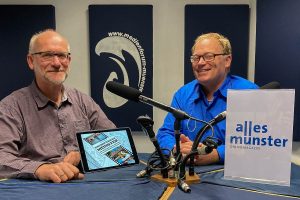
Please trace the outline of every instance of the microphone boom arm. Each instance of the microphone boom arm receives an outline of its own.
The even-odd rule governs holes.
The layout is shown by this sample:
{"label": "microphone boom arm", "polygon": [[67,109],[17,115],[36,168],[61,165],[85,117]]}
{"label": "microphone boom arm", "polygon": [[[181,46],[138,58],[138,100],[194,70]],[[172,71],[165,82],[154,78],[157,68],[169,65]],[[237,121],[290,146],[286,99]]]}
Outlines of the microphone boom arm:
{"label": "microphone boom arm", "polygon": [[144,103],[158,108],[168,112],[172,113],[175,118],[178,119],[186,119],[191,118],[188,114],[183,111],[174,108],[164,104],[156,101],[152,99],[142,95],[141,95],[138,97],[139,101],[140,101]]}

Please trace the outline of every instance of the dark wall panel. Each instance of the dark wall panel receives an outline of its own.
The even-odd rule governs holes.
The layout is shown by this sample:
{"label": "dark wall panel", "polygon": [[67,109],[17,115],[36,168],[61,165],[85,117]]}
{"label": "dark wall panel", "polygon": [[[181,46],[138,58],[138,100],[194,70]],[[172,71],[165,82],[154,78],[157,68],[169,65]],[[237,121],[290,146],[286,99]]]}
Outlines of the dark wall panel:
{"label": "dark wall panel", "polygon": [[33,74],[27,66],[26,58],[29,42],[31,35],[46,28],[55,28],[55,10],[53,6],[49,5],[0,5],[0,67],[1,71],[0,88],[0,100],[15,90],[30,84],[33,78]]}
{"label": "dark wall panel", "polygon": [[255,81],[260,85],[273,81],[276,81],[280,82],[282,88],[296,88],[294,127],[294,140],[300,140],[300,92],[300,43],[300,0],[257,0],[257,15],[256,56],[255,77]]}
{"label": "dark wall panel", "polygon": [[190,61],[189,58],[191,54],[191,49],[197,36],[203,33],[213,32],[217,32],[222,34],[228,38],[231,42],[232,47],[233,51],[233,60],[231,68],[231,74],[238,75],[247,78],[248,55],[249,37],[249,5],[186,5],[185,10],[185,68],[184,72],[185,82],[186,83],[194,79]]}

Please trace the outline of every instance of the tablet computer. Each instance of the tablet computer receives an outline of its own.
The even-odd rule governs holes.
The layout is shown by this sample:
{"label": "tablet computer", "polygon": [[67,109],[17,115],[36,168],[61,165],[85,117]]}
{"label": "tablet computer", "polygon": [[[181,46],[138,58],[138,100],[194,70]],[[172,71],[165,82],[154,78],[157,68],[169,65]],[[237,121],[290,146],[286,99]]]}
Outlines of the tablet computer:
{"label": "tablet computer", "polygon": [[76,133],[78,143],[81,156],[81,160],[82,168],[84,173],[94,171],[103,170],[134,165],[139,163],[138,157],[132,136],[130,128],[126,127],[125,128],[121,128],[102,130],[97,130],[81,132]]}

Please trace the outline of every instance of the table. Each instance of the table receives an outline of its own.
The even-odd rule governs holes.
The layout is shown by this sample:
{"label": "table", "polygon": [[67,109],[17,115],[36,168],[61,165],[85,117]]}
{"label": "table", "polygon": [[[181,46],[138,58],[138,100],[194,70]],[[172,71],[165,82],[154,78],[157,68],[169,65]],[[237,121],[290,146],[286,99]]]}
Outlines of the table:
{"label": "table", "polygon": [[176,199],[193,199],[201,197],[201,200],[219,199],[238,200],[242,199],[245,200],[281,200],[296,199],[300,199],[300,166],[298,165],[292,164],[291,169],[291,183],[290,187],[286,186],[272,185],[246,182],[227,180],[224,179],[224,171],[223,169],[211,171],[212,172],[201,173],[201,184],[194,184],[190,186],[192,191],[190,194],[184,193],[177,188],[172,192],[169,199],[175,200]]}
{"label": "table", "polygon": [[[192,193],[186,194],[176,187],[169,187],[164,183],[153,181],[148,178],[136,178],[134,175],[146,167],[142,162],[141,164],[129,167],[85,174],[85,180],[73,180],[66,183],[59,184],[44,182],[33,180],[9,179],[0,181],[0,199],[20,199],[24,200],[47,199],[53,200],[62,199],[68,200],[87,199],[109,199],[116,200],[120,199],[125,200],[135,200],[170,199],[174,200],[181,199],[201,199],[205,200],[211,199],[215,200],[219,199],[232,200],[238,199],[248,200],[252,199],[275,200],[300,199],[300,166],[292,164],[292,175],[290,187],[259,184],[225,180],[223,178],[223,165],[216,165],[197,167],[194,169],[200,176],[202,183],[190,185]],[[140,159],[145,160],[149,154],[139,154]]]}

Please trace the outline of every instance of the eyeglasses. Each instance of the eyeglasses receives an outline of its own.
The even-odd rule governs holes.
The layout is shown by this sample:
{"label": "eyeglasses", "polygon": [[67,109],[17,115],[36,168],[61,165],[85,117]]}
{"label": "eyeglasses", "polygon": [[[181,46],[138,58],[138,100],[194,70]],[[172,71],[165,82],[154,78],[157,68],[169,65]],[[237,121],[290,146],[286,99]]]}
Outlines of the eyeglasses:
{"label": "eyeglasses", "polygon": [[55,56],[59,59],[60,62],[65,62],[69,58],[71,54],[68,52],[58,52],[47,51],[43,52],[37,52],[30,54],[33,55],[40,55],[41,59],[45,61],[52,61]]}
{"label": "eyeglasses", "polygon": [[210,52],[206,53],[202,55],[193,55],[190,57],[190,61],[193,63],[198,63],[200,61],[201,57],[202,57],[204,61],[209,62],[214,60],[216,56],[223,55],[228,55],[223,53],[221,54],[208,53]]}

